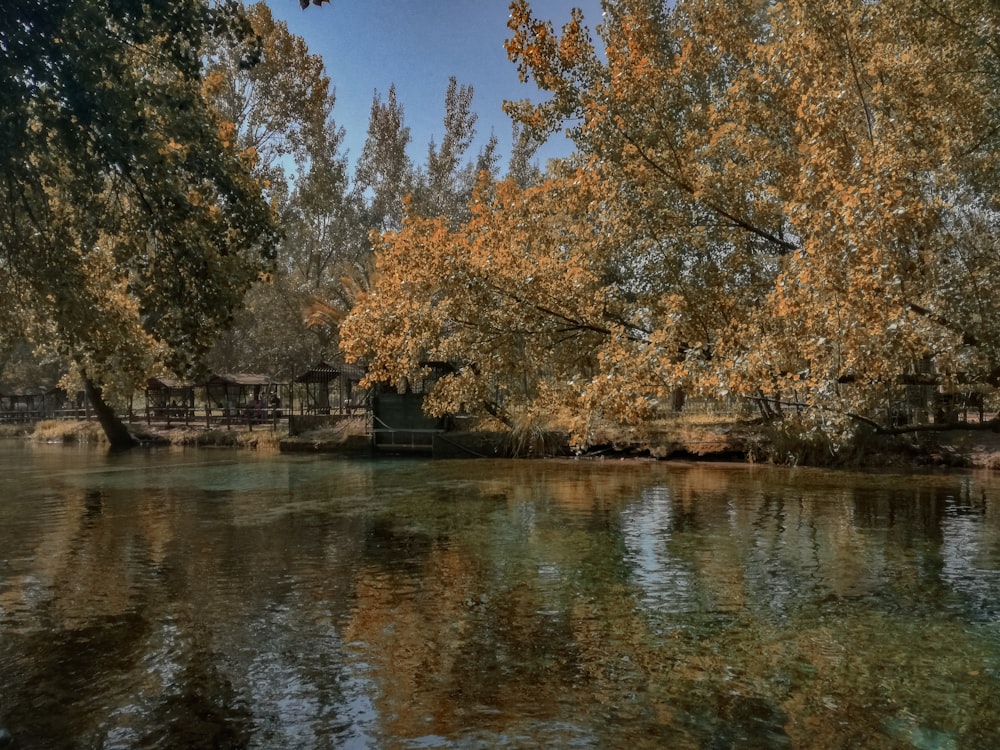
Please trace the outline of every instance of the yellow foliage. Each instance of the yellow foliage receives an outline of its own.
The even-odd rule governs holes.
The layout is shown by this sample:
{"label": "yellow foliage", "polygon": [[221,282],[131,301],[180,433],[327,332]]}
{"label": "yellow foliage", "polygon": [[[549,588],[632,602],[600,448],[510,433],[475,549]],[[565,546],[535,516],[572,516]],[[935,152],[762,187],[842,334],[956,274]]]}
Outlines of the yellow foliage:
{"label": "yellow foliage", "polygon": [[[526,191],[504,182],[473,200],[471,221],[461,228],[410,214],[401,231],[377,238],[377,279],[343,324],[343,345],[352,358],[367,357],[372,381],[415,378],[428,360],[454,366],[431,401],[438,412],[491,403],[512,411],[525,408],[575,409],[577,434],[586,441],[588,420],[609,417],[633,423],[648,419],[675,388],[714,395],[774,396],[845,411],[870,409],[916,363],[929,358],[942,378],[998,384],[1000,320],[981,311],[997,309],[996,198],[998,83],[982,59],[997,63],[998,14],[971,0],[948,0],[946,13],[908,0],[782,0],[680,0],[667,12],[659,1],[630,0],[606,6],[603,59],[593,48],[580,15],[575,12],[560,36],[522,0],[512,4],[507,49],[523,80],[532,79],[550,95],[541,105],[520,102],[507,108],[528,128],[551,131],[566,117],[577,118],[582,167]],[[868,389],[840,387],[847,380],[864,381]]]}

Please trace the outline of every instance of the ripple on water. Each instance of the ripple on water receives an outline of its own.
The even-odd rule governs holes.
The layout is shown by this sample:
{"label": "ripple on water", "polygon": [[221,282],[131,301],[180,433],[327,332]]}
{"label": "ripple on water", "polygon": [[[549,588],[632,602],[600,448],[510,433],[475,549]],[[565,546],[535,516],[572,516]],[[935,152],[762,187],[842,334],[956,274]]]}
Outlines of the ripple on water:
{"label": "ripple on water", "polygon": [[987,483],[983,502],[967,502],[951,481],[935,478],[933,491],[903,477],[874,483],[850,474],[559,463],[337,462],[189,453],[88,459],[18,475],[17,492],[0,503],[0,720],[15,715],[35,747],[383,747],[734,747],[835,746],[1000,747],[994,707],[1000,703],[1000,637],[997,612],[1000,533],[991,513],[1000,493]]}

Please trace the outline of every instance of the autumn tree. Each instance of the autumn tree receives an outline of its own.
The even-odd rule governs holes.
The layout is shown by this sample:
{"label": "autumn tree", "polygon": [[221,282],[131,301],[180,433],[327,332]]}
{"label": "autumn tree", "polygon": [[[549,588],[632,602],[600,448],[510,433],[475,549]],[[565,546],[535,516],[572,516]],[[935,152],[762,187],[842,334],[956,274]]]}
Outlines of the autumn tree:
{"label": "autumn tree", "polygon": [[118,387],[130,390],[157,358],[179,372],[192,364],[228,324],[245,291],[268,263],[274,240],[273,217],[250,173],[255,156],[242,153],[202,94],[202,48],[210,35],[247,33],[240,12],[229,3],[212,7],[198,0],[170,3],[83,1],[64,5],[14,0],[0,17],[0,80],[0,204],[0,262],[3,266],[0,317],[4,334],[27,332],[33,340],[53,343],[75,363],[113,445],[128,445],[132,440],[102,396]]}
{"label": "autumn tree", "polygon": [[[671,7],[655,0],[606,2],[600,54],[577,10],[559,33],[521,1],[512,4],[510,52],[524,80],[533,80],[547,95],[542,103],[512,102],[508,111],[538,138],[569,124],[583,168],[559,189],[591,196],[587,201],[540,202],[530,221],[537,228],[552,211],[577,206],[574,225],[586,221],[599,232],[563,231],[561,251],[566,263],[586,264],[601,317],[566,315],[579,301],[572,285],[549,287],[552,318],[586,319],[592,336],[579,339],[578,361],[596,364],[571,381],[583,413],[635,422],[647,418],[674,388],[762,399],[772,416],[789,403],[829,431],[861,420],[887,431],[886,411],[904,383],[928,369],[940,388],[973,387],[995,395],[1000,365],[996,352],[995,286],[988,275],[995,261],[997,119],[997,15],[995,7],[962,0],[869,2],[725,0],[682,0]],[[415,221],[380,247],[379,269],[397,269],[360,308],[386,325],[380,337],[374,322],[370,347],[386,360],[419,361],[418,348],[448,355],[482,377],[506,378],[520,365],[459,348],[456,332],[475,327],[499,349],[522,336],[521,327],[509,320],[506,334],[486,314],[460,318],[448,314],[472,282],[425,288],[425,264],[409,253],[414,231],[443,242],[441,231]],[[533,256],[537,242],[515,232],[492,248],[524,272],[519,284],[527,290],[537,277],[512,259]],[[476,218],[446,243],[483,247]],[[431,402],[435,409],[460,407],[445,382]],[[535,393],[557,381],[538,378]]]}
{"label": "autumn tree", "polygon": [[[669,12],[660,3],[612,3],[604,29],[607,63],[599,62],[576,15],[559,38],[521,2],[515,9],[510,52],[553,98],[542,106],[513,109],[523,120],[543,129],[570,116],[579,117],[576,140],[609,189],[605,224],[614,231],[615,264],[637,292],[655,335],[649,341],[666,374],[682,349],[687,366],[678,374],[711,392],[768,393],[842,413],[877,414],[885,397],[918,362],[928,359],[942,382],[996,380],[982,322],[960,311],[960,300],[989,297],[983,276],[965,273],[961,286],[941,287],[940,269],[955,267],[955,226],[972,213],[986,223],[995,198],[991,184],[969,178],[994,173],[996,94],[995,13],[971,3],[680,2]],[[639,359],[641,353],[626,341],[620,356]]]}
{"label": "autumn tree", "polygon": [[[640,348],[625,340],[618,356],[637,362],[655,356],[651,364],[711,393],[770,394],[839,413],[878,414],[886,397],[920,361],[929,360],[942,382],[996,379],[981,325],[955,302],[991,295],[982,276],[965,273],[963,285],[946,290],[936,280],[941,269],[955,267],[954,226],[971,213],[987,222],[995,197],[989,184],[969,178],[995,172],[995,13],[974,3],[705,2],[680,2],[669,12],[660,3],[611,3],[603,31],[607,62],[599,62],[577,16],[557,36],[521,3],[515,9],[510,52],[553,98],[539,107],[514,108],[523,120],[543,129],[570,116],[579,118],[576,140],[610,190],[603,221],[614,234],[611,252],[624,277],[623,291],[634,293],[654,333]],[[682,351],[685,367],[674,367]]]}
{"label": "autumn tree", "polygon": [[426,403],[431,413],[442,414],[466,409],[495,416],[510,426],[543,403],[548,410],[574,403],[577,383],[591,378],[598,370],[597,351],[615,324],[601,281],[601,269],[587,253],[571,251],[598,242],[598,229],[583,219],[596,194],[579,188],[580,173],[552,180],[524,191],[511,179],[497,185],[484,173],[471,203],[471,219],[455,229],[445,217],[426,217],[409,212],[400,231],[383,235],[376,248],[377,264],[372,289],[360,299],[341,328],[342,346],[349,357],[366,357],[369,381],[394,383],[419,379],[428,373],[427,362],[447,362],[453,371],[440,380]]}

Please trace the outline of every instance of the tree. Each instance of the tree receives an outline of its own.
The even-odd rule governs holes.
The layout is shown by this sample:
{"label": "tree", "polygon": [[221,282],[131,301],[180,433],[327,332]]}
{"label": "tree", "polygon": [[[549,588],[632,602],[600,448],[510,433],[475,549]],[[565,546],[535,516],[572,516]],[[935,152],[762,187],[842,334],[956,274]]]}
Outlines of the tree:
{"label": "tree", "polygon": [[132,386],[159,357],[176,372],[191,366],[228,324],[243,295],[270,260],[275,234],[273,216],[250,172],[255,156],[241,152],[201,93],[202,60],[199,54],[208,36],[247,33],[242,16],[230,3],[212,8],[198,0],[168,3],[92,0],[56,5],[30,0],[13,0],[0,21],[0,46],[6,51],[0,63],[0,204],[0,261],[4,268],[0,320],[22,324],[35,341],[52,341],[75,362],[113,446],[131,444],[131,438],[102,396],[109,389]]}
{"label": "tree", "polygon": [[[998,18],[995,7],[968,1],[682,0],[671,8],[657,0],[619,0],[606,4],[603,56],[597,53],[581,14],[575,10],[559,35],[522,0],[512,5],[508,51],[524,80],[533,79],[547,95],[543,103],[511,102],[507,110],[538,139],[570,122],[582,169],[560,176],[558,203],[530,190],[522,198],[540,202],[520,220],[545,236],[544,223],[560,216],[559,258],[566,269],[587,268],[589,306],[572,283],[548,285],[547,324],[586,322],[588,334],[561,341],[583,363],[570,389],[583,415],[641,422],[677,387],[714,395],[765,396],[775,417],[783,400],[828,431],[862,421],[888,431],[886,416],[903,383],[928,361],[941,387],[972,386],[995,395],[1000,365],[993,342],[1000,340],[996,316],[984,315],[997,294],[982,270],[992,268],[997,211]],[[541,245],[516,223],[488,242],[481,213],[456,231],[411,219],[379,247],[379,282],[349,321],[352,332],[366,326],[369,353],[389,377],[427,357],[448,357],[470,378],[506,380],[519,362],[511,344],[527,331],[543,330],[532,316],[543,309],[521,294],[523,322],[512,313],[498,326],[489,311],[514,292],[493,290],[492,301],[474,294],[481,316],[461,305],[467,289],[487,289],[501,271],[468,260],[493,252],[527,291],[539,274],[516,259],[534,259]],[[444,380],[429,402],[434,410],[457,409],[465,392],[449,391],[456,378]],[[523,392],[541,394],[571,371],[556,366]],[[459,282],[433,284],[428,268],[466,273]],[[466,248],[437,264],[434,247]],[[471,346],[471,340],[491,341],[497,356]],[[366,350],[353,333],[347,346],[355,356]],[[564,348],[556,360],[574,361]]]}
{"label": "tree", "polygon": [[[469,201],[478,175],[482,172],[492,175],[495,171],[497,140],[491,137],[474,161],[462,162],[474,139],[477,116],[471,109],[473,90],[471,86],[459,86],[454,76],[449,83],[445,99],[444,133],[440,147],[432,140],[428,147],[427,160],[425,167],[415,168],[406,153],[410,138],[402,107],[396,102],[394,87],[390,87],[388,101],[383,103],[378,93],[374,95],[367,139],[357,166],[352,197],[357,199],[360,210],[341,217],[341,221],[364,231],[352,233],[353,243],[343,234],[339,261],[340,280],[338,285],[315,291],[305,313],[310,327],[327,342],[334,343],[338,340],[340,324],[359,297],[371,288],[373,248],[367,233],[377,234],[400,229],[405,213],[443,218],[454,226],[469,220]],[[315,221],[319,204],[318,200],[310,213]],[[327,253],[322,256],[326,265],[333,255]],[[362,223],[351,222],[359,217]]]}
{"label": "tree", "polygon": [[339,268],[342,272],[339,285],[323,293],[318,290],[312,295],[304,311],[305,322],[325,344],[334,344],[339,341],[339,328],[347,313],[370,286],[373,267],[371,235],[399,228],[403,221],[406,197],[412,193],[416,178],[414,167],[406,151],[411,138],[409,129],[404,123],[404,110],[396,101],[395,87],[391,85],[385,103],[376,90],[373,99],[366,141],[356,167],[351,195],[359,209],[355,228],[360,230],[357,242],[349,243],[349,250]]}
{"label": "tree", "polygon": [[[304,40],[290,33],[286,24],[274,20],[267,5],[258,2],[248,9],[248,18],[255,35],[248,39],[219,39],[210,52],[204,90],[233,132],[240,149],[256,154],[255,175],[270,186],[269,193],[283,230],[273,268],[264,281],[250,290],[243,309],[206,360],[215,370],[262,371],[277,377],[292,377],[317,356],[316,349],[328,350],[332,343],[303,325],[303,311],[317,297],[344,298],[342,277],[362,274],[370,252],[359,197],[350,185],[347,162],[341,151],[343,132],[334,119],[335,94],[321,58],[310,52]],[[254,51],[260,59],[249,67],[240,62]]]}
{"label": "tree", "polygon": [[519,187],[525,188],[538,183],[542,177],[541,169],[531,161],[543,141],[536,133],[514,121],[512,125],[512,149],[509,157],[506,178],[514,180]]}
{"label": "tree", "polygon": [[376,246],[377,267],[371,290],[362,296],[341,327],[341,345],[349,358],[367,357],[369,382],[397,382],[421,379],[429,362],[449,362],[453,371],[440,380],[425,404],[432,413],[441,414],[468,409],[488,412],[510,426],[531,412],[579,405],[575,384],[597,373],[600,346],[623,322],[616,319],[601,281],[602,269],[584,249],[599,242],[599,228],[586,220],[588,206],[598,194],[582,187],[587,175],[575,172],[523,191],[512,179],[497,185],[484,173],[473,197],[469,222],[453,230],[445,217],[428,218],[410,212],[399,232],[384,234]]}
{"label": "tree", "polygon": [[447,88],[445,100],[444,133],[439,148],[432,139],[429,145],[425,169],[418,171],[414,188],[412,211],[425,216],[444,216],[456,224],[468,219],[469,200],[480,172],[484,171],[491,175],[495,174],[497,138],[491,137],[474,162],[463,163],[464,156],[475,140],[477,115],[472,111],[473,86],[458,86],[456,77],[451,77]]}
{"label": "tree", "polygon": [[337,153],[343,138],[343,130],[334,123],[332,113],[335,103],[335,95],[321,57],[310,52],[304,40],[290,33],[285,23],[274,19],[268,6],[261,1],[246,8],[246,15],[252,34],[244,37],[221,36],[209,39],[204,78],[205,95],[219,113],[225,127],[231,127],[240,149],[255,154],[254,172],[262,180],[285,182],[292,164],[301,172],[307,171],[314,154]]}
{"label": "tree", "polygon": [[370,217],[367,223],[370,227],[380,230],[398,229],[403,218],[403,198],[412,191],[413,166],[405,151],[411,139],[409,128],[404,125],[404,109],[396,100],[395,86],[391,86],[384,104],[378,92],[374,93],[366,141],[356,167],[354,182],[359,193],[365,196]]}
{"label": "tree", "polygon": [[[956,248],[952,228],[969,214],[994,225],[995,176],[997,23],[996,10],[975,3],[699,1],[678,3],[670,13],[658,2],[614,2],[604,28],[608,62],[599,62],[576,15],[559,38],[521,2],[512,15],[511,55],[553,98],[541,106],[512,108],[527,123],[542,129],[578,116],[577,142],[607,186],[604,220],[628,274],[657,335],[655,354],[667,374],[681,347],[687,364],[679,374],[714,393],[788,395],[826,412],[880,414],[886,399],[916,362],[929,358],[941,382],[994,381],[998,363],[985,342],[995,338],[956,302],[990,295],[981,277],[966,274],[960,287],[942,288],[940,270],[952,266]],[[641,355],[628,347],[621,356]]]}

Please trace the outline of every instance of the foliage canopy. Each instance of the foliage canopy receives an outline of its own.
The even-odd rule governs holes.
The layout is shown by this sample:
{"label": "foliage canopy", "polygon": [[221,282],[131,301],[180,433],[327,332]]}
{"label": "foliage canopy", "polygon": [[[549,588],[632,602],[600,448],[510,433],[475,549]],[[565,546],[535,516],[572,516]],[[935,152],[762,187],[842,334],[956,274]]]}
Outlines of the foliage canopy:
{"label": "foliage canopy", "polygon": [[133,385],[158,358],[178,372],[192,365],[230,321],[246,290],[270,261],[276,232],[272,213],[251,173],[256,155],[238,149],[231,130],[204,98],[202,89],[203,51],[209,37],[243,37],[249,31],[240,7],[234,3],[209,4],[200,0],[81,0],[71,3],[11,0],[0,18],[0,81],[0,247],[0,330],[8,335],[25,331],[37,342],[55,346],[76,363],[94,385]]}
{"label": "foliage canopy", "polygon": [[568,124],[579,149],[579,162],[552,173],[543,189],[479,191],[469,221],[457,230],[412,214],[379,245],[377,283],[344,325],[348,352],[370,358],[372,379],[417,377],[428,360],[445,359],[455,370],[436,387],[430,406],[439,412],[488,403],[507,411],[573,409],[580,443],[597,417],[638,423],[676,388],[716,396],[766,397],[773,404],[793,402],[831,430],[849,415],[884,424],[903,383],[922,378],[943,388],[994,397],[1000,381],[1000,309],[997,184],[1000,19],[997,6],[966,0],[679,0],[672,8],[657,0],[606,1],[600,53],[577,10],[559,34],[520,0],[512,5],[508,51],[522,75],[548,94],[542,104],[508,103],[508,111],[531,132],[546,134]]}

